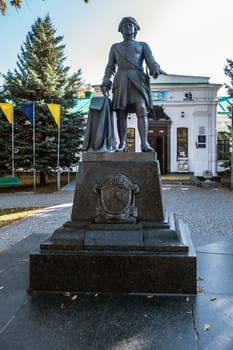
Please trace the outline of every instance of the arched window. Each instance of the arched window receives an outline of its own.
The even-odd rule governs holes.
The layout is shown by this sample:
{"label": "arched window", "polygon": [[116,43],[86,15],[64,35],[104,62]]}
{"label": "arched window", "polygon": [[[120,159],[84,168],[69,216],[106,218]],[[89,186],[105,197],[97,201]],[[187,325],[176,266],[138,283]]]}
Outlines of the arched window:
{"label": "arched window", "polygon": [[188,158],[188,128],[177,128],[177,159],[180,158]]}

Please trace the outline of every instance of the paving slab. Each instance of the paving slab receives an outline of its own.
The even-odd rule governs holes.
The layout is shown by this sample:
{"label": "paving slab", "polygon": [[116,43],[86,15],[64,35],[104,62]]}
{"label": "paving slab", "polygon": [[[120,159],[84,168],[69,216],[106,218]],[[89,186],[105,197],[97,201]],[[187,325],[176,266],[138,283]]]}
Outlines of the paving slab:
{"label": "paving slab", "polygon": [[[60,350],[87,350],[91,349],[114,350],[168,350],[172,349],[183,350],[231,350],[233,346],[233,258],[232,199],[233,193],[220,190],[216,191],[182,187],[178,189],[165,189],[165,205],[190,225],[197,252],[198,272],[198,292],[196,296],[137,295],[83,294],[74,293],[65,295],[51,294],[42,294],[32,295],[27,293],[28,283],[28,260],[29,252],[37,250],[40,244],[53,232],[52,225],[59,226],[54,220],[47,220],[48,224],[43,232],[30,235],[31,229],[30,223],[38,224],[38,216],[23,221],[16,227],[23,231],[19,236],[19,242],[5,250],[0,251],[0,349],[7,350]],[[69,216],[71,208],[64,211],[65,215]],[[57,208],[59,219],[64,221]],[[29,236],[21,241],[25,233]],[[51,203],[59,205],[51,198]],[[66,199],[68,204],[72,195]],[[47,218],[47,210],[43,219]]]}
{"label": "paving slab", "polygon": [[218,241],[210,244],[203,245],[197,248],[198,274],[198,287],[199,292],[197,296],[193,301],[193,312],[195,325],[198,336],[198,342],[200,349],[215,350],[231,350],[233,347],[233,273],[233,238]]}
{"label": "paving slab", "polygon": [[[34,250],[40,242],[48,238],[46,234],[36,234],[28,237],[9,249],[0,254],[0,285],[4,287],[0,292],[0,340],[1,348],[5,350],[31,349],[40,350],[61,350],[117,349],[121,350],[140,349],[188,350],[196,349],[225,350],[232,349],[233,339],[233,292],[231,275],[233,256],[229,250],[227,254],[220,252],[224,242],[220,242],[220,251],[216,253],[218,244],[202,246],[198,256],[199,293],[195,296],[128,295],[110,294],[86,294],[70,293],[67,286],[67,294],[28,294],[28,257],[29,251]],[[215,248],[211,253],[210,246]],[[233,242],[228,240],[229,245]]]}
{"label": "paving slab", "polygon": [[152,349],[197,349],[196,334],[193,325],[191,310],[191,303],[186,301],[186,297],[164,297],[149,299],[144,296],[81,295],[73,302],[70,297],[49,295],[41,295],[30,298],[20,309],[0,337],[4,350],[29,349],[52,349],[70,349],[87,350],[92,349],[96,350],[111,349]]}
{"label": "paving slab", "polygon": [[0,325],[1,331],[11,319],[12,317],[14,318],[17,312],[28,299],[27,290],[29,282],[28,274],[29,256],[29,252],[33,249],[40,244],[40,242],[49,236],[45,234],[32,235],[16,244],[15,246],[0,253]]}
{"label": "paving slab", "polygon": [[189,343],[189,349],[196,349],[196,334],[193,325],[192,310],[192,298],[173,296],[121,295],[102,294],[98,295],[92,294],[41,294],[31,295],[27,293],[28,281],[28,254],[30,250],[34,250],[42,240],[47,239],[46,234],[40,235],[31,235],[14,246],[0,254],[0,262],[3,269],[1,273],[1,284],[4,288],[0,292],[0,344],[4,350],[33,349],[126,349],[180,349],[182,345],[186,350]]}
{"label": "paving slab", "polygon": [[193,305],[193,311],[195,322],[195,326],[197,331],[199,348],[197,349],[204,350],[232,350],[233,348],[233,295],[225,295],[216,293],[212,294],[206,292],[198,295]]}

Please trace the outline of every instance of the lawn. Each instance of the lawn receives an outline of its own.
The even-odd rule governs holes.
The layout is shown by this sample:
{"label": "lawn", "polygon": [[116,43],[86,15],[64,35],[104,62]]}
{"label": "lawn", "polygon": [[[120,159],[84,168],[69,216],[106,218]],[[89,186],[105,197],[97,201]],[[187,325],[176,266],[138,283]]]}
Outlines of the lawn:
{"label": "lawn", "polygon": [[12,223],[38,211],[42,209],[40,208],[36,207],[38,208],[0,208],[0,228],[7,225]]}
{"label": "lawn", "polygon": [[[26,217],[29,215],[41,210],[41,208],[36,207],[34,208],[0,208],[0,228],[7,225],[15,222],[16,221]],[[26,191],[33,192],[34,188],[33,183],[33,176],[29,174],[21,173],[23,174],[16,174],[20,177],[20,182],[18,186],[10,187],[1,187],[0,192],[5,193],[19,192]],[[46,185],[42,186],[39,185],[39,177],[37,177],[36,194],[43,193],[52,193],[57,191],[57,182],[56,176],[51,176],[51,175],[47,177]],[[68,183],[68,179],[67,174],[63,173],[65,174],[61,174],[61,187]],[[76,175],[75,173],[71,173],[69,179],[71,181],[75,179]]]}

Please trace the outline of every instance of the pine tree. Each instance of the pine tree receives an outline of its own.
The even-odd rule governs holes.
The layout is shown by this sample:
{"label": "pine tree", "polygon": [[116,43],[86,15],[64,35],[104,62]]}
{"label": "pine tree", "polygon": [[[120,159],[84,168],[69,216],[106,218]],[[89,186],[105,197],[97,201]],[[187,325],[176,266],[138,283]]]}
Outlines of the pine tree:
{"label": "pine tree", "polygon": [[57,103],[61,105],[61,128],[60,167],[68,167],[78,161],[84,124],[82,115],[70,115],[68,110],[74,106],[76,95],[81,83],[81,69],[70,76],[68,76],[69,67],[64,66],[65,57],[64,53],[65,45],[62,44],[63,36],[55,36],[56,31],[53,26],[48,14],[44,19],[38,18],[28,34],[25,42],[22,46],[17,62],[17,68],[12,72],[9,71],[5,77],[4,90],[4,97],[10,99],[14,102],[15,120],[15,163],[18,168],[28,169],[32,169],[32,127],[20,108],[20,103],[25,102],[33,102],[35,106],[36,151],[36,169],[40,172],[41,178],[41,185],[45,180],[45,175],[56,168],[57,164],[57,128],[47,107],[47,103]]}

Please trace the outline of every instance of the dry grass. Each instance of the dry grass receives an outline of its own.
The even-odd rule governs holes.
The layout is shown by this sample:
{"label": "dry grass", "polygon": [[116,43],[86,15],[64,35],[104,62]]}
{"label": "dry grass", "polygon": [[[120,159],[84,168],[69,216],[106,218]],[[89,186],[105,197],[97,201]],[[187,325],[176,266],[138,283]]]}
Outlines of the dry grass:
{"label": "dry grass", "polygon": [[[0,208],[0,228],[7,225],[11,224],[36,212],[42,209],[37,207],[35,208]],[[27,174],[19,174],[20,182],[19,186],[4,187],[0,187],[0,192],[5,193],[20,192],[25,191],[34,192],[33,175]],[[39,176],[37,179],[36,194],[43,193],[52,193],[57,191],[57,180],[55,176],[49,176],[46,180],[46,185],[40,187],[39,180]],[[67,174],[61,174],[61,187],[67,184]],[[73,173],[70,176],[70,181],[74,180],[76,175],[77,174]]]}
{"label": "dry grass", "polygon": [[180,174],[174,175],[170,175],[171,174],[167,175],[161,175],[161,180],[179,181],[188,181],[190,180],[190,176],[188,175],[178,175]]}

